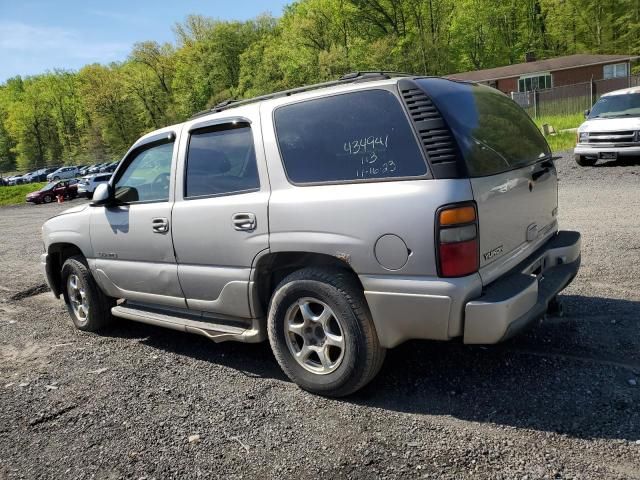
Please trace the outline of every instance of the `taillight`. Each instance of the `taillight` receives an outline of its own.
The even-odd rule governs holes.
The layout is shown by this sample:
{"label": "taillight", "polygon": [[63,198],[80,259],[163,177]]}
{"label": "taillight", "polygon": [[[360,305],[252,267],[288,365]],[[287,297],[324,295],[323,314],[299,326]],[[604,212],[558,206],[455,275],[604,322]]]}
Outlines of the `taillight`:
{"label": "taillight", "polygon": [[478,225],[476,208],[474,204],[464,204],[443,207],[437,211],[436,226],[436,240],[438,259],[438,272],[440,277],[459,277],[468,275],[477,271],[479,267]]}

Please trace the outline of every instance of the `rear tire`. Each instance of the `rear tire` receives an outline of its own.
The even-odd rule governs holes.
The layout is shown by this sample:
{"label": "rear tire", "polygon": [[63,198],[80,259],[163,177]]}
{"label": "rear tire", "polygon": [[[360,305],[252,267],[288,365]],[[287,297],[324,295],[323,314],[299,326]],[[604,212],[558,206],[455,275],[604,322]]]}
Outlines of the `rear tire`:
{"label": "rear tire", "polygon": [[69,313],[76,328],[83,331],[95,332],[101,330],[112,322],[111,308],[116,305],[115,299],[107,296],[102,292],[95,282],[83,256],[73,256],[66,260],[61,270],[62,290]]}
{"label": "rear tire", "polygon": [[592,166],[596,164],[597,160],[597,158],[589,158],[585,156],[581,155],[575,155],[575,160],[578,165],[583,167],[588,166]]}
{"label": "rear tire", "polygon": [[373,379],[380,369],[385,357],[386,350],[380,346],[375,328],[361,288],[349,273],[338,269],[306,268],[288,275],[278,286],[271,299],[268,320],[268,335],[275,358],[287,376],[302,388],[316,394],[334,397],[346,396],[360,389]]}

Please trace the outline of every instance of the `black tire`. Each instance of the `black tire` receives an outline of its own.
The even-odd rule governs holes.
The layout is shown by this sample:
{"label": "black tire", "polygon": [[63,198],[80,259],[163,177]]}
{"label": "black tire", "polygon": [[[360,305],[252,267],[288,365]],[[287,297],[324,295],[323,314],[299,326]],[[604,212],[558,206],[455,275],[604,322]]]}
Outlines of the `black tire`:
{"label": "black tire", "polygon": [[[62,290],[67,307],[72,320],[76,328],[83,331],[95,332],[100,330],[109,325],[113,320],[111,313],[111,308],[116,305],[116,300],[107,296],[103,293],[95,282],[86,263],[86,260],[81,256],[74,256],[67,259],[64,263],[61,272]],[[80,287],[84,289],[89,311],[85,318],[80,318],[76,313],[72,305],[67,283],[71,275],[75,275]]]}
{"label": "black tire", "polygon": [[575,155],[575,160],[578,165],[583,167],[588,166],[592,166],[596,164],[597,160],[597,158],[582,156],[584,155]]}
{"label": "black tire", "polygon": [[[287,376],[300,387],[315,394],[334,397],[346,396],[360,389],[373,379],[380,370],[387,350],[380,346],[374,324],[360,285],[349,272],[337,269],[317,268],[305,268],[290,274],[277,287],[270,301],[268,320],[268,335],[275,358]],[[331,373],[319,374],[308,371],[295,359],[287,344],[285,329],[285,317],[290,308],[299,300],[308,297],[319,300],[330,308],[341,329],[344,345],[342,360]]]}
{"label": "black tire", "polygon": [[43,197],[44,204],[45,203],[47,204],[52,202],[53,198],[51,195],[48,194]]}

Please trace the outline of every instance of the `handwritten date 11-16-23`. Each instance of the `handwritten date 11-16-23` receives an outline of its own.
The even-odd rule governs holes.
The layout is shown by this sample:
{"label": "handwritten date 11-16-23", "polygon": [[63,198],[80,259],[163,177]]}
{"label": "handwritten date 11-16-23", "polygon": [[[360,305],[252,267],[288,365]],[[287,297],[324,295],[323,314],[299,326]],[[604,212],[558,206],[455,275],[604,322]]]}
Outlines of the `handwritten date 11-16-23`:
{"label": "handwritten date 11-16-23", "polygon": [[388,135],[383,136],[370,136],[350,141],[344,143],[344,151],[350,154],[355,155],[370,152],[388,147]]}

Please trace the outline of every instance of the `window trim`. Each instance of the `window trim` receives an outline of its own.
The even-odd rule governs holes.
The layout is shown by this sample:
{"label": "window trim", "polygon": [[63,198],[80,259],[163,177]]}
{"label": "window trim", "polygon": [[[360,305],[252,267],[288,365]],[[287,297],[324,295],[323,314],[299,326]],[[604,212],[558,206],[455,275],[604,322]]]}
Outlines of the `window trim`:
{"label": "window trim", "polygon": [[[253,130],[251,120],[245,117],[238,116],[236,117],[227,117],[220,119],[215,119],[207,120],[193,124],[189,127],[182,172],[183,179],[182,186],[182,200],[187,201],[198,200],[244,194],[257,192],[261,190],[262,185],[260,177],[256,152],[256,143],[253,137]],[[254,158],[256,167],[258,186],[254,188],[234,191],[202,195],[187,196],[187,188],[189,155],[190,143],[192,136],[200,131],[209,129],[213,127],[229,125],[241,125],[246,124],[250,131],[254,149]],[[235,128],[221,128],[220,131],[232,130]]]}
{"label": "window trim", "polygon": [[[363,184],[418,180],[433,179],[430,165],[426,158],[411,119],[408,114],[396,89],[396,84],[390,84],[390,88],[376,87],[350,90],[346,91],[333,93],[329,95],[326,94],[298,100],[280,105],[274,108],[271,114],[271,118],[279,156],[281,165],[286,179],[289,184],[298,187],[306,187],[334,185]],[[295,182],[289,176],[284,160],[279,140],[275,117],[278,110],[290,106],[311,101],[344,95],[371,91],[381,91],[389,93],[395,98],[406,121],[421,158],[423,160],[426,170],[425,174],[418,176],[412,176],[360,179],[305,182]]]}
{"label": "window trim", "polygon": [[[628,62],[621,62],[617,63],[603,65],[603,79],[608,80],[622,78],[628,78],[630,70]],[[607,77],[604,70],[608,67],[613,67],[613,76]],[[619,75],[621,76],[616,75],[617,69],[624,65],[625,69],[625,75]]]}
{"label": "window trim", "polygon": [[[133,158],[145,151],[157,146],[171,143],[173,144],[171,164],[171,169],[173,168],[174,159],[176,147],[176,132],[170,131],[150,136],[135,143],[125,155],[112,175],[108,183],[109,187],[115,193],[116,184],[131,163]],[[121,202],[116,200],[114,206],[120,206],[144,204],[159,203],[170,203],[170,196],[165,200],[148,200],[129,202]],[[170,182],[171,180],[171,170],[170,171]]]}
{"label": "window trim", "polygon": [[[527,93],[532,92],[538,90],[544,90],[553,88],[553,75],[551,71],[544,71],[530,74],[525,74],[518,77],[518,93]],[[531,90],[526,90],[526,82],[525,85],[525,90],[520,90],[520,80],[525,81],[526,79],[543,77],[547,77],[547,75],[550,79],[550,85],[548,88]]]}

